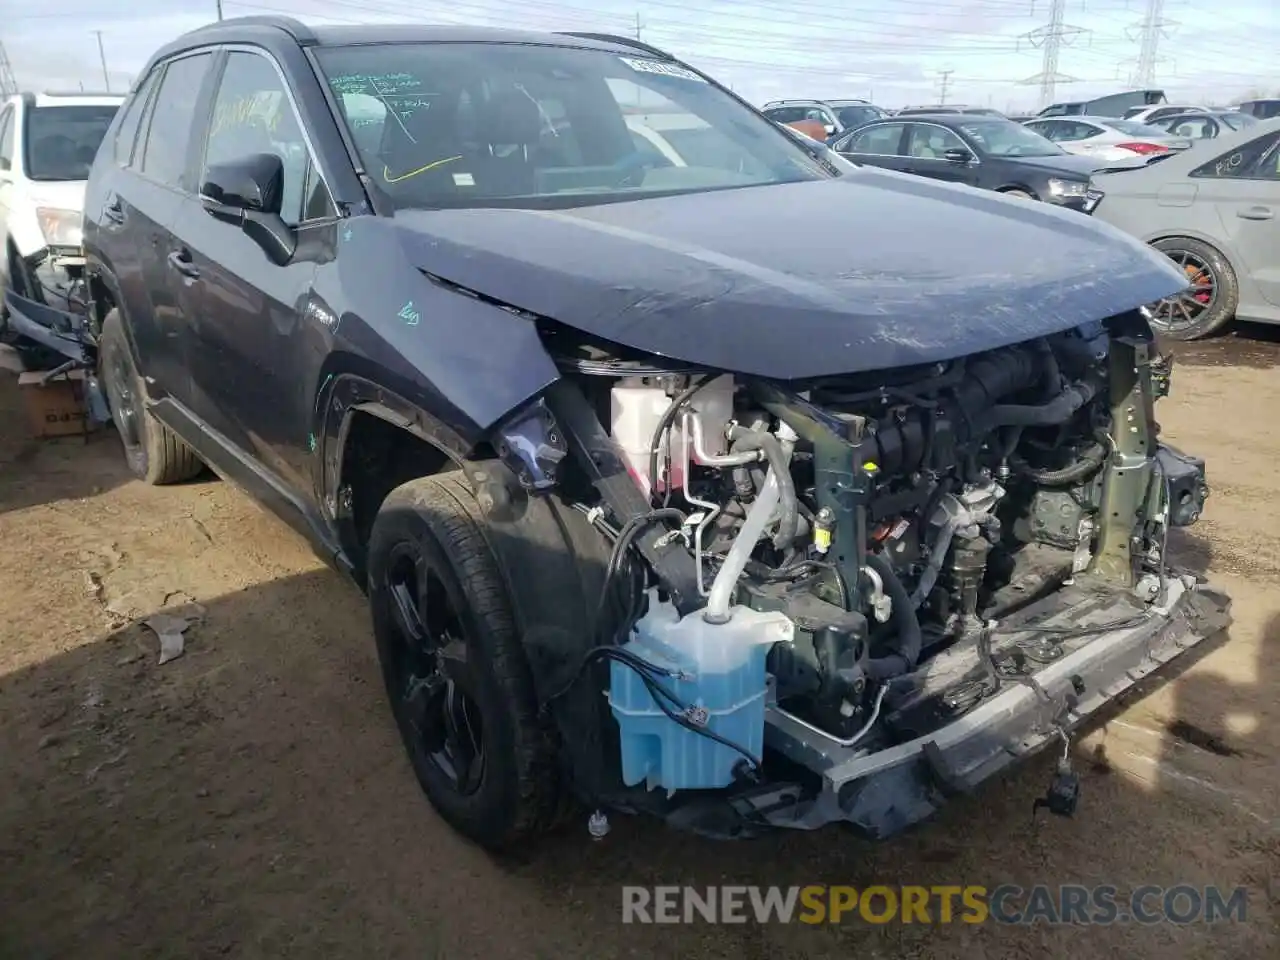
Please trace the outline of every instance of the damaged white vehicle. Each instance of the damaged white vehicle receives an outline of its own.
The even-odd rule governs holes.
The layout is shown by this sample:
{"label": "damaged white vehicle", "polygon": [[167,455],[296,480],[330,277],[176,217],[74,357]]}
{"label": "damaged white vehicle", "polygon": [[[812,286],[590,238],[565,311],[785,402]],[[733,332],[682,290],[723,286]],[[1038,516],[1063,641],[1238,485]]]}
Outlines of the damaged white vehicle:
{"label": "damaged white vehicle", "polygon": [[[99,147],[124,97],[110,94],[21,93],[7,98],[0,109],[0,228],[5,246],[0,283],[0,304],[9,288],[17,295],[59,311],[82,312],[85,301],[83,252],[81,248],[86,180]],[[63,363],[64,341],[76,341],[71,328],[52,333],[47,326],[25,322],[5,308],[0,315],[0,337],[11,341],[31,364],[42,367],[50,356]]]}

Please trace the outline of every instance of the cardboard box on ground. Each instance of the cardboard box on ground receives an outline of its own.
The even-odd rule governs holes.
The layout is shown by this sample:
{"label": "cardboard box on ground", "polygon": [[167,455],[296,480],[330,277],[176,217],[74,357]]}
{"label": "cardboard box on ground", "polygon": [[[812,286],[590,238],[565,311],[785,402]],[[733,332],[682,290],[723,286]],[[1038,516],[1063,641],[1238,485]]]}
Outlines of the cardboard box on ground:
{"label": "cardboard box on ground", "polygon": [[46,372],[28,371],[20,374],[18,383],[30,432],[37,438],[48,438],[86,435],[91,429],[85,392],[84,371],[74,370],[45,381]]}

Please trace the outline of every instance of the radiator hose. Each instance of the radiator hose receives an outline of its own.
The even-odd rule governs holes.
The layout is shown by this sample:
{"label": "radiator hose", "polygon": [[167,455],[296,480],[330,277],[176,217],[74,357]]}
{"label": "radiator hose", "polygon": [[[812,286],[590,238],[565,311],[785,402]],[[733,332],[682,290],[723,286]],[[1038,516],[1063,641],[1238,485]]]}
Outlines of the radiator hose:
{"label": "radiator hose", "polygon": [[879,554],[867,553],[866,564],[880,577],[885,591],[892,602],[892,623],[896,633],[896,650],[890,654],[870,659],[865,666],[869,678],[882,681],[908,673],[915,668],[923,648],[923,637],[918,617],[907,591],[896,575],[890,563]]}

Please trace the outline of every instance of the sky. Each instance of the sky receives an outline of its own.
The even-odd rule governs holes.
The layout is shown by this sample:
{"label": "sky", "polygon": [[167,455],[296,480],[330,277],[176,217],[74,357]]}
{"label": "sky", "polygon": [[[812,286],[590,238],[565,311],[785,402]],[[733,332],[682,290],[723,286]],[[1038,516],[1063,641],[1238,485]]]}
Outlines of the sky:
{"label": "sky", "polygon": [[[1045,37],[1053,0],[562,0],[456,0],[426,12],[427,4],[405,0],[223,0],[224,17],[285,14],[313,23],[428,22],[625,33],[660,47],[699,67],[756,104],[783,97],[864,98],[889,107],[947,101],[1021,112],[1041,106]],[[25,89],[103,89],[104,81],[96,31],[100,31],[110,87],[123,91],[156,48],[179,34],[217,18],[217,0],[60,0],[44,8],[16,0],[0,0],[0,37],[19,86]],[[1233,102],[1250,95],[1280,95],[1280,0],[1164,0],[1154,82],[1175,102]],[[1139,32],[1150,0],[1066,0],[1054,100],[1083,99],[1131,87],[1140,49]]]}

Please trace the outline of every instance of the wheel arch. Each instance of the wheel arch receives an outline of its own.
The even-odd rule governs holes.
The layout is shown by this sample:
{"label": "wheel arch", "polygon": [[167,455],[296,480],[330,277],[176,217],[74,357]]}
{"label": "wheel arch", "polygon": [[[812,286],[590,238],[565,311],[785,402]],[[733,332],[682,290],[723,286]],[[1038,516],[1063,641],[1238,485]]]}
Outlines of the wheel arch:
{"label": "wheel arch", "polygon": [[1195,240],[1211,247],[1219,252],[1225,259],[1235,275],[1237,283],[1242,285],[1248,278],[1249,271],[1232,246],[1220,238],[1199,230],[1193,229],[1162,229],[1144,237],[1144,242],[1154,248],[1154,244],[1161,241],[1183,238]]}
{"label": "wheel arch", "polygon": [[[583,513],[552,492],[527,491],[509,465],[498,458],[487,438],[475,440],[451,428],[398,392],[362,376],[348,372],[334,375],[321,389],[316,402],[323,405],[324,440],[314,450],[320,463],[322,507],[336,526],[339,542],[358,584],[367,590],[365,546],[375,511],[394,487],[414,479],[454,470],[464,473],[485,517],[484,537],[495,557],[529,661],[540,701],[566,682],[591,644],[592,601],[602,587],[611,545]],[[369,474],[361,464],[362,444],[390,442],[388,450],[395,462],[386,474]],[[362,480],[373,482],[368,491],[353,489]]]}
{"label": "wheel arch", "polygon": [[1007,193],[1011,191],[1016,191],[1026,193],[1035,199],[1040,200],[1040,193],[1024,183],[1009,182],[995,188],[995,192],[1002,193]]}

